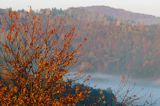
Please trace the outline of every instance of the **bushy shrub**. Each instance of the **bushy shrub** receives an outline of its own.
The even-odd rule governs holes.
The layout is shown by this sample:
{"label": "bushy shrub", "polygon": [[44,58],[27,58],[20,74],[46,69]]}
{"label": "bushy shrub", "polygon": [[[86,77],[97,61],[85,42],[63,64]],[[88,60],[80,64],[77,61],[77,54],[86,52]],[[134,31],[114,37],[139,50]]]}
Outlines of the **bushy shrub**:
{"label": "bushy shrub", "polygon": [[[74,105],[78,102],[83,100],[85,95],[89,93],[87,89],[87,93],[79,89],[76,90],[76,93],[66,93],[65,95],[66,90],[72,89],[72,82],[64,81],[63,78],[69,71],[68,68],[77,61],[78,57],[78,51],[83,44],[80,44],[72,46],[72,42],[75,36],[75,27],[67,31],[63,29],[63,26],[61,22],[57,25],[55,24],[58,20],[51,20],[48,16],[46,20],[40,16],[36,16],[31,13],[26,13],[25,17],[21,18],[21,14],[11,11],[10,13],[1,18],[0,35],[1,33],[1,47],[0,56],[2,60],[0,64],[1,71],[0,78],[1,76],[0,85],[0,105],[56,105],[60,106],[66,104],[70,105]],[[54,36],[59,36],[58,39]]]}

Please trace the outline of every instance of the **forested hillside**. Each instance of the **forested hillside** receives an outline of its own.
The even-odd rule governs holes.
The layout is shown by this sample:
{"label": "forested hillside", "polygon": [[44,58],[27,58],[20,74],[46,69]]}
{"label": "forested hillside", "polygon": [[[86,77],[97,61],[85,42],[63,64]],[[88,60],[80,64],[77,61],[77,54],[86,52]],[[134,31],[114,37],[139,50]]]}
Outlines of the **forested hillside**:
{"label": "forested hillside", "polygon": [[[152,77],[153,79],[159,77],[160,71],[160,65],[159,67],[160,61],[160,44],[159,46],[160,38],[160,18],[152,16],[141,14],[128,12],[123,10],[115,9],[108,7],[102,7],[93,7],[71,8],[66,10],[52,9],[53,10],[47,9],[42,9],[37,12],[32,13],[39,15],[43,15],[46,19],[49,15],[56,22],[57,17],[62,20],[65,25],[66,29],[73,25],[78,29],[76,33],[78,34],[78,38],[74,42],[78,41],[85,37],[87,38],[87,42],[82,52],[83,54],[82,62],[77,65],[82,70],[86,70],[89,72],[94,72],[96,71],[104,73],[117,74],[128,74],[138,78]],[[28,13],[21,9],[21,17],[25,17]],[[3,15],[8,10],[0,10],[0,14]],[[24,21],[26,20],[21,20]]]}

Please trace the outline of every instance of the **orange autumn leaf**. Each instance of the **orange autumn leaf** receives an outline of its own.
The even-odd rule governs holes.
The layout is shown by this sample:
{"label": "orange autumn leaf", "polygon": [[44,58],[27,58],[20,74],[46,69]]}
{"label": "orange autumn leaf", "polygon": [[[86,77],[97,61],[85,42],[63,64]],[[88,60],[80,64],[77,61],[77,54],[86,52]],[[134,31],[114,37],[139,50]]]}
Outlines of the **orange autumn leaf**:
{"label": "orange autumn leaf", "polygon": [[79,91],[80,89],[79,85],[78,87],[77,85],[75,88],[76,91]]}
{"label": "orange autumn leaf", "polygon": [[83,93],[81,91],[78,95],[78,98],[82,99],[83,97]]}
{"label": "orange autumn leaf", "polygon": [[11,41],[12,39],[12,35],[9,33],[7,37],[8,41]]}
{"label": "orange autumn leaf", "polygon": [[17,93],[18,92],[18,88],[17,87],[13,87],[13,92]]}

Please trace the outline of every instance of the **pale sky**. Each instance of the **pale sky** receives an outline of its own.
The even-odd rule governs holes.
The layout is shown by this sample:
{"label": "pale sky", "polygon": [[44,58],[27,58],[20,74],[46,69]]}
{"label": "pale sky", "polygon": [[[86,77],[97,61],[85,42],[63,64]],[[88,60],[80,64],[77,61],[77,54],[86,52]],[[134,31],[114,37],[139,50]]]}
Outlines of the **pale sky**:
{"label": "pale sky", "polygon": [[0,8],[10,8],[10,7],[17,10],[18,9],[28,9],[30,5],[34,10],[35,10],[43,8],[55,8],[53,7],[65,9],[71,7],[89,6],[96,5],[101,5],[108,6],[112,7],[119,8],[135,12],[147,14],[158,16],[160,16],[160,0],[0,0]]}

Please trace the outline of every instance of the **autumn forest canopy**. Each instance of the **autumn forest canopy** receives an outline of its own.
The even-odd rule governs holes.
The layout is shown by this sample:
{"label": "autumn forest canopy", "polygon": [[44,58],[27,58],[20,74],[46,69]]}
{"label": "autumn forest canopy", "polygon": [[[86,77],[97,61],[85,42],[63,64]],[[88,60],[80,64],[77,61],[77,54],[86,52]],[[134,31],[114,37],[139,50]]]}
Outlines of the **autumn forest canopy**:
{"label": "autumn forest canopy", "polygon": [[[98,72],[114,74],[128,74],[134,77],[141,78],[148,78],[155,79],[159,77],[159,72],[160,68],[159,65],[160,59],[159,54],[160,56],[159,37],[160,26],[159,23],[159,18],[152,16],[133,13],[121,10],[117,10],[109,7],[92,6],[94,7],[78,8],[71,8],[66,10],[56,9],[48,10],[50,9],[42,9],[37,13],[34,14],[47,16],[49,14],[53,19],[59,17],[64,19],[66,23],[65,24],[65,28],[71,27],[73,24],[77,29],[76,34],[77,32],[78,38],[73,43],[77,42],[85,37],[87,38],[87,42],[82,51],[83,55],[81,59],[83,61],[77,65],[81,70],[85,70],[88,72]],[[19,11],[24,18],[25,14],[23,11]]]}

